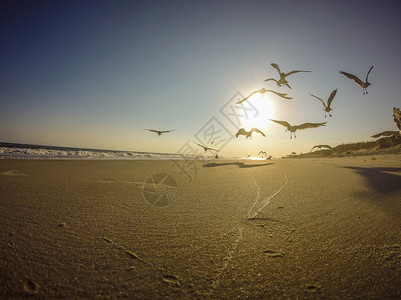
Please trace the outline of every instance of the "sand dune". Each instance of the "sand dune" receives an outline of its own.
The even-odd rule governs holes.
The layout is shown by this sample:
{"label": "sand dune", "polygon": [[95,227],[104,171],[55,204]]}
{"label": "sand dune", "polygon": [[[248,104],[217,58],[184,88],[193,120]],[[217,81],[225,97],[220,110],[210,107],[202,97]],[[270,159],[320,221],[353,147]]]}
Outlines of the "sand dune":
{"label": "sand dune", "polygon": [[[44,161],[2,160],[0,166],[0,298],[15,298],[31,295],[42,297],[104,298],[137,298],[230,299],[235,297],[308,298],[401,298],[401,156],[377,156],[375,161],[365,157],[260,161],[200,161],[195,163],[196,171],[190,181],[171,161]],[[26,176],[7,176],[21,174]]]}

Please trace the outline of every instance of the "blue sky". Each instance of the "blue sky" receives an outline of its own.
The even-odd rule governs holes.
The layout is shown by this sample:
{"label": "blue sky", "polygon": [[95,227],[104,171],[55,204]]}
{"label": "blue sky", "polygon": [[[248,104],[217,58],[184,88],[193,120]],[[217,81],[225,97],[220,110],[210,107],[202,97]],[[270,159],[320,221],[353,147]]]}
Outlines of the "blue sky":
{"label": "blue sky", "polygon": [[[243,125],[249,128],[255,124],[266,134],[266,138],[256,135],[250,140],[240,138],[231,140],[221,150],[221,155],[240,156],[247,154],[256,155],[261,149],[277,157],[293,152],[307,152],[316,144],[337,145],[343,143],[372,140],[369,136],[384,130],[396,130],[392,117],[392,108],[401,106],[400,90],[401,50],[401,1],[288,1],[3,1],[0,6],[0,141],[93,148],[158,152],[176,152],[188,141],[197,141],[195,135],[214,117],[232,136],[238,129],[219,111],[238,92],[245,96],[262,88],[288,93],[294,100],[284,100],[272,94],[251,98],[251,102],[259,113],[258,118],[265,116],[266,122],[248,120]],[[327,121],[327,126],[297,132],[297,138],[290,140],[285,128],[271,122],[269,118],[287,121],[292,124]],[[266,78],[277,77],[277,72],[269,65],[274,62],[285,72],[296,70],[308,70],[312,72],[295,74],[288,77],[292,89],[277,87],[274,82],[263,82]],[[353,81],[339,74],[339,70],[355,74],[363,80],[373,64],[367,96]],[[332,117],[325,118],[321,103],[308,94],[312,93],[324,99],[337,87],[338,91],[333,103]],[[142,128],[173,129],[177,131],[158,137]]]}

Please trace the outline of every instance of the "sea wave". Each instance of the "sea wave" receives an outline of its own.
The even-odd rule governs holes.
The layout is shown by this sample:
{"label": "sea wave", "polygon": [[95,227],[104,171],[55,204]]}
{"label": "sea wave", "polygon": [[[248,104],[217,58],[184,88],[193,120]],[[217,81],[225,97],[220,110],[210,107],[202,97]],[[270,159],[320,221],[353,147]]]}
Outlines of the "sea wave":
{"label": "sea wave", "polygon": [[162,153],[144,152],[128,151],[106,150],[92,149],[76,148],[52,146],[22,144],[0,143],[0,159],[113,159],[130,160],[128,159],[136,160],[167,160],[196,159],[204,159],[204,156],[185,156],[179,153]]}

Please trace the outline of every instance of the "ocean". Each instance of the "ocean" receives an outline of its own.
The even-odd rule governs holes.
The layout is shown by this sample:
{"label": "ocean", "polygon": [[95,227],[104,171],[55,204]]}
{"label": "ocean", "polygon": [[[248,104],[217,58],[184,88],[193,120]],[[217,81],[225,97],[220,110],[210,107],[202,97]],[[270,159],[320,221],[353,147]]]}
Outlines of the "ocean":
{"label": "ocean", "polygon": [[[146,159],[155,159],[153,160],[166,159],[172,160],[187,159],[180,153],[162,153],[144,152],[128,151],[108,150],[96,149],[78,148],[54,146],[10,143],[0,142],[0,159],[114,159],[120,159],[124,160],[135,159],[141,160]],[[200,157],[190,157],[199,159]]]}

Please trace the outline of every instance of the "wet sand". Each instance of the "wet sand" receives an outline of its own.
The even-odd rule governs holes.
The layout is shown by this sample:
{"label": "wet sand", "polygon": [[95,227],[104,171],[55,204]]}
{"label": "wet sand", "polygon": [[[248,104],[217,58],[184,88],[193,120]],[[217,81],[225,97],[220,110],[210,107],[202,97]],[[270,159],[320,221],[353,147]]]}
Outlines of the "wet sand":
{"label": "wet sand", "polygon": [[194,169],[186,166],[191,179],[170,161],[110,161],[0,160],[0,298],[19,298],[27,296],[42,298],[175,298],[189,299],[284,298],[318,299],[323,298],[401,298],[401,155],[370,157],[315,159],[284,159],[268,161],[222,161],[197,162]]}

